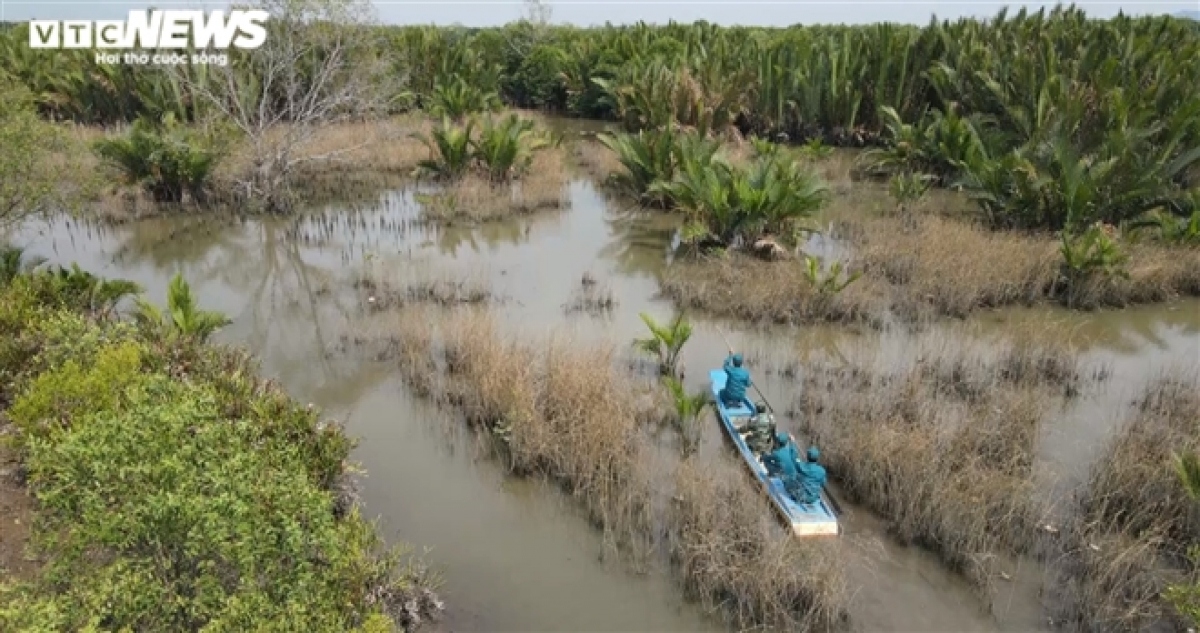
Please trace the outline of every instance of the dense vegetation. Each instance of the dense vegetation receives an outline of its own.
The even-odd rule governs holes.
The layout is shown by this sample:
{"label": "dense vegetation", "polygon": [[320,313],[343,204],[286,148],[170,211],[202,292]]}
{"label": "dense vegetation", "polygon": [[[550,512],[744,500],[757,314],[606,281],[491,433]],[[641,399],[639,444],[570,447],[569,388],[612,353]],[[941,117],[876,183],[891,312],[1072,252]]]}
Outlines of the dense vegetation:
{"label": "dense vegetation", "polygon": [[[337,47],[340,64],[362,69],[382,98],[341,103],[345,108],[396,111],[416,107],[455,119],[504,103],[620,122],[632,133],[681,125],[704,135],[729,131],[791,141],[818,139],[830,144],[882,146],[863,167],[878,174],[919,172],[944,185],[961,185],[972,192],[988,222],[997,227],[1085,228],[1098,221],[1116,224],[1152,212],[1191,219],[1200,207],[1195,166],[1200,158],[1200,35],[1196,22],[1168,17],[1088,19],[1081,10],[1058,8],[1052,13],[999,15],[993,21],[934,21],[924,28],[885,24],[861,27],[723,28],[707,24],[592,28],[556,27],[526,21],[487,29],[356,26],[355,47]],[[42,115],[96,125],[169,115],[191,122],[223,110],[223,101],[286,101],[285,85],[263,82],[264,65],[253,56],[235,57],[228,75],[200,66],[180,70],[97,65],[88,50],[43,56],[27,48],[23,24],[0,38],[0,76],[14,77],[33,92]],[[300,60],[300,81],[308,85],[329,80],[322,70],[334,44],[310,47]],[[233,94],[205,88],[232,78]]]}
{"label": "dense vegetation", "polygon": [[[235,56],[228,71],[201,66],[172,69],[98,64],[87,50],[42,56],[27,48],[24,24],[0,38],[0,76],[16,79],[31,91],[43,116],[92,124],[109,124],[139,119],[196,121],[256,104],[269,106],[276,122],[311,123],[289,100],[298,88],[330,94],[329,58],[369,79],[375,99],[337,99],[336,107],[356,115],[420,108],[455,120],[505,104],[622,122],[627,131],[663,134],[679,125],[705,136],[733,131],[773,139],[878,146],[863,161],[866,174],[908,176],[917,173],[939,184],[966,187],[991,226],[1065,228],[1078,235],[1097,222],[1156,221],[1167,234],[1187,233],[1200,211],[1196,164],[1200,164],[1200,66],[1200,28],[1192,21],[1166,17],[1088,19],[1081,10],[1060,8],[1050,13],[1000,15],[990,21],[933,22],[923,28],[885,24],[862,27],[721,28],[710,24],[574,28],[524,22],[488,29],[354,26],[354,39],[319,40],[294,59],[299,71],[288,82],[267,81],[264,55]],[[735,191],[748,179],[777,177],[777,169],[762,167],[750,174],[707,173],[709,153],[670,149],[683,141],[652,136],[619,138],[622,146],[658,160],[649,166],[653,180],[669,183],[677,171],[687,177],[695,160],[713,191]],[[174,200],[202,184],[213,158],[202,149],[180,150],[172,182],[149,185],[158,199]],[[706,234],[729,241],[727,220],[709,220]],[[140,172],[110,147],[107,155],[137,180]],[[273,22],[273,37],[288,37],[287,22]],[[745,213],[760,225],[765,213]]]}
{"label": "dense vegetation", "polygon": [[139,298],[134,320],[118,319],[115,305],[138,288],[128,282],[100,280],[80,269],[31,270],[18,250],[4,251],[0,292],[0,422],[13,427],[8,447],[21,457],[24,481],[37,503],[31,547],[41,566],[33,578],[9,577],[0,584],[0,630],[243,630],[390,631],[396,623],[409,627],[438,605],[414,569],[398,569],[396,552],[383,552],[372,525],[360,517],[346,486],[346,461],[352,444],[339,427],[321,422],[317,413],[294,402],[273,385],[255,378],[253,362],[241,352],[208,345],[203,340],[227,321],[222,315],[199,310],[180,276],[172,282],[165,313]]}

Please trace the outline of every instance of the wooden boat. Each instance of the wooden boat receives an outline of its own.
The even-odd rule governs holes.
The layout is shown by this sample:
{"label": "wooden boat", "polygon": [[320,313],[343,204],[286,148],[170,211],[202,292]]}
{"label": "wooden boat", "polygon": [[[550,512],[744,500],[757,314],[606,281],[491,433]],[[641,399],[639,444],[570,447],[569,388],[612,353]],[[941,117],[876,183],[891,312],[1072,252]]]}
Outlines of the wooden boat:
{"label": "wooden boat", "polygon": [[[779,478],[769,476],[761,459],[748,447],[744,435],[737,432],[736,425],[745,423],[753,413],[744,404],[734,408],[725,407],[718,394],[725,384],[726,375],[723,369],[710,370],[711,388],[719,418],[728,435],[755,477],[764,487],[772,503],[797,537],[821,536],[837,536],[840,532],[839,523],[827,493],[823,491],[818,502],[809,504],[799,503],[788,494]],[[794,444],[796,438],[789,436]]]}

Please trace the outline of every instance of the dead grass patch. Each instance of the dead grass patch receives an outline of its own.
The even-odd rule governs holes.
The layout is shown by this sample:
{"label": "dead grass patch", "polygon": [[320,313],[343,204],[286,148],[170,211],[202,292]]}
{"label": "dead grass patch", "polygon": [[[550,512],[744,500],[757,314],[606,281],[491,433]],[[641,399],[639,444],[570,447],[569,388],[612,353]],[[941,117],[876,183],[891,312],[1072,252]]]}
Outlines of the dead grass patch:
{"label": "dead grass patch", "polygon": [[837,543],[800,542],[779,525],[763,494],[752,486],[745,472],[726,460],[718,464],[686,461],[677,469],[675,480],[676,492],[669,515],[670,558],[681,569],[687,590],[709,607],[722,606],[733,624],[740,628],[769,626],[785,630],[828,630],[846,622],[849,594]]}
{"label": "dead grass patch", "polygon": [[1138,398],[1129,417],[1092,470],[1078,501],[1078,517],[1064,536],[1062,557],[1058,564],[1061,617],[1064,625],[1093,630],[1142,631],[1168,626],[1180,631],[1185,627],[1178,614],[1162,600],[1162,592],[1169,584],[1188,580],[1195,582],[1200,573],[1186,555],[1188,548],[1200,542],[1200,518],[1172,467],[1172,454],[1200,450],[1200,374],[1194,368],[1163,373],[1148,384]]}
{"label": "dead grass patch", "polygon": [[[963,220],[926,214],[836,221],[833,236],[850,254],[846,259],[851,270],[860,270],[864,276],[841,293],[829,297],[816,292],[807,277],[803,261],[763,262],[739,255],[683,261],[669,268],[662,280],[663,293],[683,306],[753,321],[764,320],[787,323],[823,321],[883,324],[889,314],[911,324],[939,317],[965,317],[978,310],[1064,299],[1068,292],[1060,278],[1059,243],[1050,237],[990,231]],[[1200,250],[1151,244],[1130,245],[1129,278],[1095,279],[1071,291],[1072,306],[1083,309],[1123,306],[1168,300],[1183,295],[1200,295]]]}
{"label": "dead grass patch", "polygon": [[565,163],[565,151],[555,148],[535,152],[529,171],[514,183],[494,184],[478,174],[469,174],[445,186],[437,193],[424,197],[421,214],[423,221],[444,225],[459,224],[475,224],[505,220],[546,210],[565,209],[570,202],[566,189],[569,179]]}
{"label": "dead grass patch", "polygon": [[[690,592],[743,626],[800,626],[808,629],[829,627],[845,618],[847,594],[842,570],[831,551],[797,543],[777,522],[765,499],[750,486],[744,474],[726,466],[715,477],[711,467],[686,465],[676,470],[675,486],[659,475],[665,470],[652,436],[664,417],[665,393],[655,383],[623,374],[615,346],[581,346],[558,336],[533,343],[503,336],[488,312],[463,307],[453,311],[409,308],[380,323],[379,337],[415,392],[457,409],[471,425],[486,432],[513,472],[548,477],[577,498],[612,543],[636,546],[628,549],[643,558],[654,551],[664,530],[669,534],[670,551]],[[674,494],[674,500],[665,511],[662,501]]]}
{"label": "dead grass patch", "polygon": [[[582,349],[567,340],[550,340],[541,344],[522,343],[502,336],[488,313],[475,310],[414,312],[410,310],[398,315],[391,328],[401,371],[418,391],[442,403],[454,405],[471,424],[493,434],[511,470],[523,474],[540,474],[559,482],[571,494],[580,499],[595,522],[623,543],[644,542],[649,533],[650,479],[642,456],[647,442],[637,421],[643,416],[637,399],[628,397],[639,389],[614,371],[613,349]],[[441,378],[430,381],[431,373]]]}
{"label": "dead grass patch", "polygon": [[985,597],[999,573],[999,556],[1031,552],[1045,508],[1035,496],[1033,464],[1040,426],[1051,407],[1081,379],[1073,355],[1065,350],[1042,350],[1015,344],[990,356],[970,349],[927,345],[909,356],[914,360],[898,368],[884,369],[872,358],[852,360],[841,366],[816,361],[807,367],[803,391],[795,406],[803,429],[822,450],[831,474],[838,479],[847,495],[882,515],[901,542],[918,544],[938,554],[948,565],[964,574]]}
{"label": "dead grass patch", "polygon": [[444,307],[465,304],[475,305],[498,301],[488,286],[484,283],[475,280],[423,279],[411,281],[401,286],[363,275],[359,277],[353,284],[360,294],[363,302],[373,311],[390,310],[418,304],[435,305]]}
{"label": "dead grass patch", "polygon": [[572,155],[577,165],[581,168],[591,177],[598,182],[605,182],[610,175],[623,169],[617,155],[597,140],[593,139],[582,139],[572,143]]}

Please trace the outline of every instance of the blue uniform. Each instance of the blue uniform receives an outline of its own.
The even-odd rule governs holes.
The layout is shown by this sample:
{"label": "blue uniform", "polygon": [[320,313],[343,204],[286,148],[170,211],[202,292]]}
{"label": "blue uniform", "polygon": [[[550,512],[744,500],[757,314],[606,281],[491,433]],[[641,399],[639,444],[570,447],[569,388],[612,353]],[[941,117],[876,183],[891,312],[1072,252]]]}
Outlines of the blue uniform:
{"label": "blue uniform", "polygon": [[786,484],[789,479],[794,479],[797,475],[797,455],[794,445],[787,441],[787,436],[782,434],[776,437],[781,445],[762,459],[770,475],[780,477]]}
{"label": "blue uniform", "polygon": [[826,470],[816,461],[820,454],[814,446],[807,451],[808,461],[803,462],[799,461],[795,446],[788,440],[787,436],[781,433],[777,437],[780,446],[763,460],[770,475],[779,477],[789,495],[799,503],[814,503],[818,501],[827,479]]}
{"label": "blue uniform", "polygon": [[753,410],[752,406],[746,398],[746,391],[751,383],[749,372],[743,367],[733,365],[736,358],[740,365],[741,358],[740,354],[735,354],[728,357],[723,364],[723,368],[726,374],[726,383],[720,394],[726,405],[733,406],[744,403]]}
{"label": "blue uniform", "polygon": [[825,468],[818,463],[811,461],[798,464],[798,479],[803,496],[796,500],[805,503],[813,503],[818,500],[827,480]]}

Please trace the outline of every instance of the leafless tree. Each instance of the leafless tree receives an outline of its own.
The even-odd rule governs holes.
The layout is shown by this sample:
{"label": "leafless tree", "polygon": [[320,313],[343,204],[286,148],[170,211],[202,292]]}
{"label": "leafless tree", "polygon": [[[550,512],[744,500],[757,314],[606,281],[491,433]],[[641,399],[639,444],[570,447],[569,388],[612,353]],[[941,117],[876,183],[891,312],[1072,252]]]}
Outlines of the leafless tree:
{"label": "leafless tree", "polygon": [[548,24],[552,14],[552,8],[548,3],[541,0],[525,0],[525,19],[535,25],[543,26]]}
{"label": "leafless tree", "polygon": [[316,156],[302,151],[318,128],[379,112],[388,93],[386,48],[373,45],[374,10],[369,0],[256,0],[240,7],[270,12],[267,41],[258,49],[236,52],[228,65],[209,67],[207,76],[181,68],[172,71],[189,92],[215,109],[216,118],[236,127],[248,140],[252,158],[251,168],[237,178],[237,190],[249,201],[272,211],[285,211],[293,202],[289,183],[301,163],[325,160],[359,149],[362,145]]}

